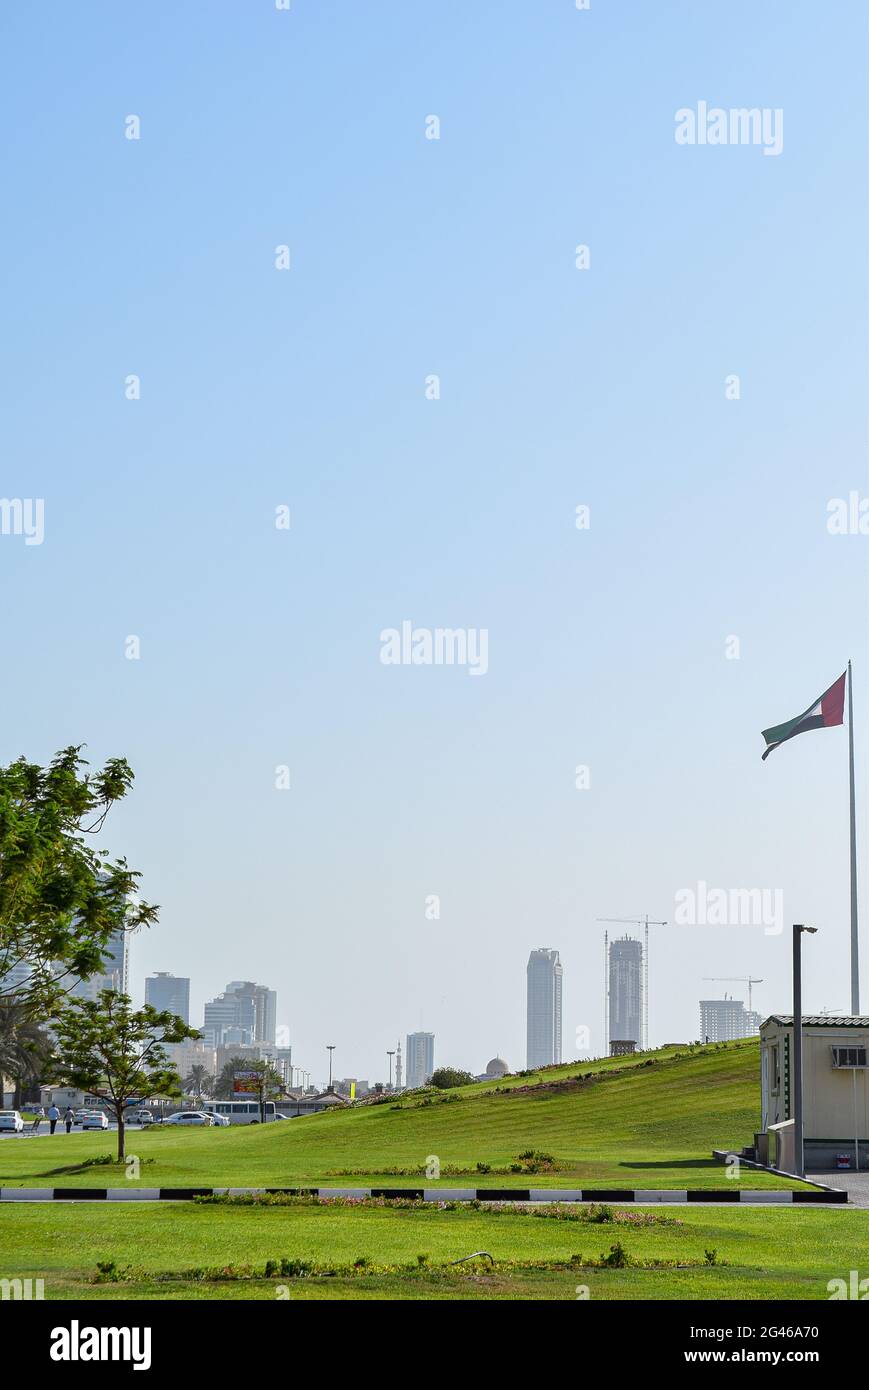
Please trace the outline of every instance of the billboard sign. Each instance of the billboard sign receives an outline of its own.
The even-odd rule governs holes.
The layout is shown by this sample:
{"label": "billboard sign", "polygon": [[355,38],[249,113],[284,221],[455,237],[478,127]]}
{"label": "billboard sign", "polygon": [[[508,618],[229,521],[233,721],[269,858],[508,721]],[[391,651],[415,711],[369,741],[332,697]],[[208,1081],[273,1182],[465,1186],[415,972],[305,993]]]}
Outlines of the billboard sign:
{"label": "billboard sign", "polygon": [[236,1097],[257,1097],[260,1091],[261,1079],[261,1072],[254,1070],[241,1070],[233,1072],[233,1092]]}

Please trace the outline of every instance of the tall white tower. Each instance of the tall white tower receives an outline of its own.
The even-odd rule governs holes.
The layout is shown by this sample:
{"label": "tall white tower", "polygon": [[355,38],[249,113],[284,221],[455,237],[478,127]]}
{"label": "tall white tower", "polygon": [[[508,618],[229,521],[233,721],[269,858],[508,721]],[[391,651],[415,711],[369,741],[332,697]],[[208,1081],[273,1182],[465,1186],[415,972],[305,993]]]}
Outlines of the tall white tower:
{"label": "tall white tower", "polygon": [[402,1056],[400,1040],[397,1042],[395,1079],[396,1089],[402,1090]]}

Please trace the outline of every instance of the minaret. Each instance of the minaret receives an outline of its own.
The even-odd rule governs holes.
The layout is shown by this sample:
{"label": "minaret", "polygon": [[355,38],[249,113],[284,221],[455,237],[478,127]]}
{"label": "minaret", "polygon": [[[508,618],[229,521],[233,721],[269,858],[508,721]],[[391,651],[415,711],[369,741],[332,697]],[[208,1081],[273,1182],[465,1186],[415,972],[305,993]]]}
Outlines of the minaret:
{"label": "minaret", "polygon": [[397,1091],[402,1089],[402,1057],[400,1039],[397,1044],[396,1057],[395,1083]]}

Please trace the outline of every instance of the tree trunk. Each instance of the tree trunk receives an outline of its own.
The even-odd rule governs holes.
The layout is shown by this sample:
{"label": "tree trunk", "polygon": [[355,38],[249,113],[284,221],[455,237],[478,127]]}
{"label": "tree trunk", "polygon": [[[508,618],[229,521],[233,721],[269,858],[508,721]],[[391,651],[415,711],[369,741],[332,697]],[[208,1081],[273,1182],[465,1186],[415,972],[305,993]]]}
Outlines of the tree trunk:
{"label": "tree trunk", "polygon": [[119,1162],[125,1162],[125,1130],[124,1123],[123,1108],[119,1106],[116,1111],[118,1128],[117,1132],[118,1138],[118,1150],[117,1157]]}

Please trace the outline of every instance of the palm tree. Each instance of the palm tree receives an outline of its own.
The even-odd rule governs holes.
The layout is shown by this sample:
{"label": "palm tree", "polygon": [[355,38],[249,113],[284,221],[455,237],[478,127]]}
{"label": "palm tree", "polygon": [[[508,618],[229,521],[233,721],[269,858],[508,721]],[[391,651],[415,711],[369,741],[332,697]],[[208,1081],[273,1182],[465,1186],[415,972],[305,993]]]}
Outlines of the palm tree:
{"label": "palm tree", "polygon": [[20,1108],[23,1092],[30,1089],[43,1079],[46,1067],[52,1052],[51,1039],[28,1014],[20,1004],[10,1003],[0,1003],[0,1075],[8,1076],[14,1083],[13,1108]]}
{"label": "palm tree", "polygon": [[183,1079],[183,1084],[187,1092],[201,1099],[203,1093],[210,1096],[214,1083],[214,1079],[202,1064],[196,1064],[191,1067],[190,1073]]}

